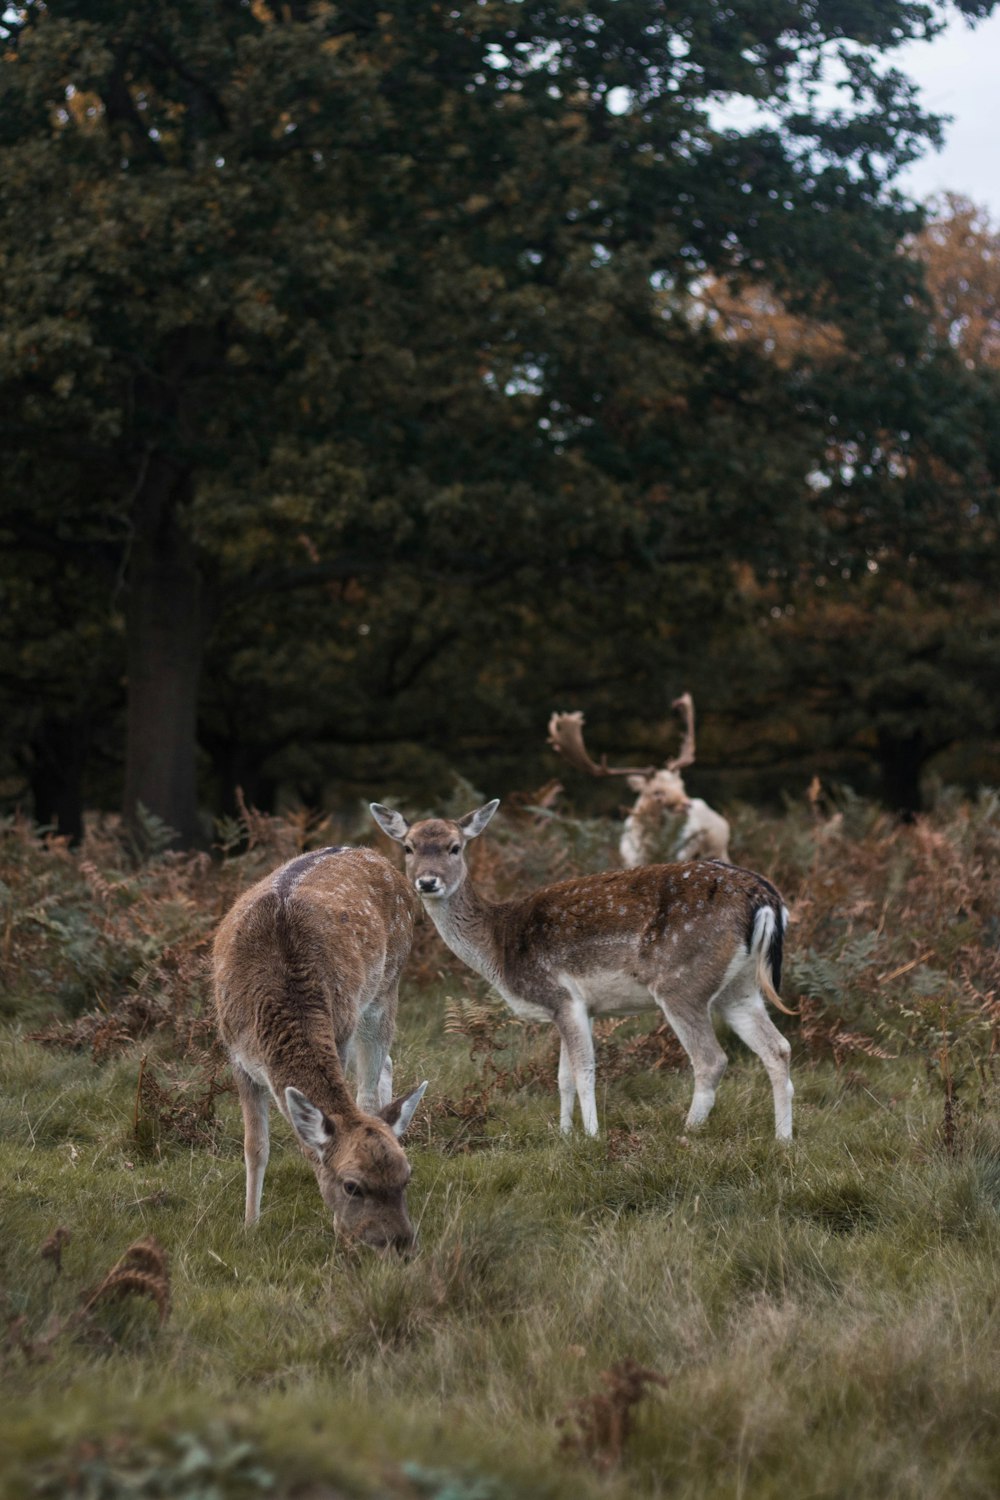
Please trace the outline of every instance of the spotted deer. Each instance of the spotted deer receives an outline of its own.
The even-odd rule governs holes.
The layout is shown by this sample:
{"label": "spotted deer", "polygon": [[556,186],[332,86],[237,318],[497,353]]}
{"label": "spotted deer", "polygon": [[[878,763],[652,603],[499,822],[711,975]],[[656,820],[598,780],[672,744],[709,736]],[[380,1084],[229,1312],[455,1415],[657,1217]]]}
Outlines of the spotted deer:
{"label": "spotted deer", "polygon": [[[312,1164],[323,1199],[340,1231],[373,1247],[407,1250],[415,1240],[404,1197],[411,1170],[399,1143],[427,1086],[426,1082],[404,1097],[391,1099],[392,1067],[389,1050],[393,1036],[400,974],[410,949],[416,904],[410,885],[386,859],[369,849],[336,847],[308,852],[282,866],[241,895],[218,927],[213,950],[214,1001],[219,1032],[228,1050],[243,1116],[247,1225],[257,1221],[269,1151],[269,1110],[271,1098],[291,1125]],[[357,1073],[357,1102],[345,1080],[345,1068],[352,1059]]]}
{"label": "spotted deer", "polygon": [[404,846],[406,873],[443,940],[458,957],[488,980],[519,1017],[555,1023],[561,1039],[558,1079],[561,1130],[571,1130],[577,1097],[586,1133],[598,1133],[592,1017],[659,1008],[685,1048],[694,1070],[694,1097],[685,1123],[689,1129],[702,1125],[711,1110],[727,1059],[714,1030],[713,1013],[723,1019],[762,1061],[772,1084],[776,1137],[791,1139],[793,1089],[789,1074],[790,1045],[768,1017],[765,1000],[790,1014],[777,993],[787,912],[776,889],[758,873],[715,862],[650,865],[566,880],[499,904],[485,899],[468,876],[464,846],[483,832],[500,804],[496,799],[455,821],[435,818],[411,824],[398,812],[374,803],[370,811],[383,831]]}
{"label": "spotted deer", "polygon": [[593,761],[583,745],[583,713],[553,713],[548,725],[549,745],[577,769],[598,777],[625,776],[630,789],[638,795],[625,820],[619,846],[620,861],[628,869],[650,862],[658,831],[666,815],[683,814],[685,819],[672,854],[676,860],[716,859],[728,862],[729,822],[700,798],[689,798],[680,772],[695,760],[694,706],[690,693],[684,693],[671,705],[682,717],[685,732],[679,753],[661,767],[609,767],[604,756],[599,763]]}

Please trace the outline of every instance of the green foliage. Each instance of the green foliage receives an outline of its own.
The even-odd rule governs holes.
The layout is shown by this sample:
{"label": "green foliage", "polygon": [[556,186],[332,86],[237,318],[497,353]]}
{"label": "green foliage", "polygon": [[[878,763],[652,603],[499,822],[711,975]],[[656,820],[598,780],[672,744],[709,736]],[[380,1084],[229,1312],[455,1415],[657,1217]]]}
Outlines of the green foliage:
{"label": "green foliage", "polygon": [[[10,455],[0,516],[0,675],[8,775],[27,779],[39,814],[72,833],[85,796],[111,801],[127,735],[123,801],[133,825],[138,803],[197,843],[196,789],[218,811],[240,786],[266,803],[284,781],[315,801],[331,775],[358,791],[390,781],[429,796],[455,761],[518,785],[541,760],[540,727],[556,693],[573,691],[602,723],[649,742],[649,706],[694,658],[708,682],[728,683],[754,610],[733,593],[733,576],[793,577],[886,539],[911,551],[943,536],[938,459],[955,482],[978,475],[966,532],[979,559],[995,509],[988,377],[967,379],[944,342],[929,334],[919,266],[897,248],[920,218],[891,188],[893,174],[939,131],[889,59],[892,48],[943,25],[945,4],[744,5],[727,12],[704,0],[652,17],[640,3],[390,3],[368,16],[334,4],[128,7],[115,0],[54,8],[29,0],[0,19],[0,255],[6,292],[0,328],[0,428]],[[838,330],[837,357],[775,359],[763,343],[720,336],[700,297],[708,274],[736,289],[764,282],[796,313]],[[742,132],[715,125],[710,102],[758,101],[760,121]],[[824,115],[810,85],[839,68],[844,105]],[[829,469],[825,500],[805,479]]]}
{"label": "green foliage", "polygon": [[76,861],[60,840],[41,838],[26,824],[14,820],[0,830],[0,865],[8,891],[16,885],[19,899],[7,902],[3,970],[3,1004],[8,1014],[56,1006],[74,1015],[93,1007],[112,1014],[129,994],[146,994],[154,1006],[164,989],[174,944],[184,950],[211,926],[212,912],[197,913],[190,877],[205,864],[191,858],[155,863],[138,873],[133,869],[127,842],[96,835],[88,850],[102,862],[100,869],[92,857]]}
{"label": "green foliage", "polygon": [[71,1497],[75,1500],[155,1500],[159,1497],[174,1497],[178,1500],[246,1500],[252,1496],[275,1491],[275,1477],[260,1464],[253,1444],[233,1438],[223,1431],[211,1434],[209,1441],[190,1433],[177,1434],[162,1450],[128,1451],[125,1444],[116,1445],[117,1451],[89,1451],[69,1466],[46,1465],[48,1471],[39,1476],[36,1494],[49,1497]]}
{"label": "green foliage", "polygon": [[139,858],[154,858],[162,854],[177,841],[177,831],[138,800],[135,809],[135,817],[133,837],[136,847],[136,852]]}
{"label": "green foliage", "polygon": [[869,932],[845,943],[837,955],[819,954],[809,949],[803,954],[794,954],[789,965],[789,977],[796,990],[800,993],[819,1000],[826,1007],[836,1007],[862,976],[869,972],[879,941],[876,933]]}
{"label": "green foliage", "polygon": [[479,1477],[465,1478],[441,1469],[429,1469],[415,1462],[403,1465],[403,1471],[414,1486],[418,1494],[432,1500],[503,1500],[504,1491],[495,1481]]}

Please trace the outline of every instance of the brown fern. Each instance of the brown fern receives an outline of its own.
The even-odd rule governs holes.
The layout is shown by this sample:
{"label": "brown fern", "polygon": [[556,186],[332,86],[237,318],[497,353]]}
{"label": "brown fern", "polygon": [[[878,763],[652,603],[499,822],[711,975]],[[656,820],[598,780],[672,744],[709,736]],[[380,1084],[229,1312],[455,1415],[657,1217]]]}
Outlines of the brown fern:
{"label": "brown fern", "polygon": [[79,869],[89,890],[101,901],[107,906],[111,905],[115,895],[115,888],[106,878],[92,860],[83,857],[79,864]]}
{"label": "brown fern", "polygon": [[[32,1335],[27,1314],[14,1315],[8,1312],[5,1335],[0,1348],[0,1354],[8,1355],[17,1350],[28,1362],[38,1363],[48,1359],[54,1344],[67,1333],[114,1349],[118,1340],[94,1322],[94,1311],[103,1304],[130,1295],[146,1297],[156,1305],[161,1327],[169,1314],[171,1303],[170,1281],[166,1253],[153,1236],[132,1243],[93,1290],[80,1296],[76,1308],[66,1317],[50,1316],[42,1331]],[[46,1240],[38,1253],[60,1267],[62,1247],[69,1241],[69,1231],[59,1226]]]}
{"label": "brown fern", "polygon": [[70,1231],[62,1226],[58,1226],[43,1243],[39,1251],[40,1258],[51,1262],[57,1275],[61,1273],[62,1267],[62,1252],[65,1245],[69,1243],[71,1238]]}
{"label": "brown fern", "polygon": [[171,1301],[169,1272],[165,1252],[153,1235],[132,1243],[99,1284],[82,1302],[74,1317],[80,1322],[84,1321],[102,1301],[108,1301],[132,1294],[148,1297],[157,1307],[161,1326],[169,1314]]}
{"label": "brown fern", "polygon": [[621,1460],[626,1445],[634,1429],[635,1409],[650,1387],[667,1387],[668,1379],[658,1372],[642,1366],[630,1356],[599,1374],[605,1391],[572,1401],[565,1413],[557,1419],[556,1426],[565,1429],[559,1445],[561,1451],[589,1462],[600,1472],[607,1472]]}
{"label": "brown fern", "polygon": [[880,1045],[872,1038],[862,1033],[844,1028],[838,1020],[825,1015],[821,1002],[812,997],[801,996],[799,1002],[800,1025],[799,1038],[812,1057],[827,1055],[832,1057],[835,1067],[841,1068],[848,1054],[859,1054],[883,1060],[892,1060],[896,1055]]}
{"label": "brown fern", "polygon": [[200,1090],[190,1080],[181,1080],[173,1084],[161,1082],[147,1065],[145,1053],[140,1060],[133,1117],[133,1130],[138,1142],[148,1144],[169,1136],[189,1146],[206,1146],[214,1143],[219,1123],[216,1115],[215,1100],[220,1095],[231,1091],[232,1083],[218,1079],[221,1065],[209,1056],[204,1061]]}

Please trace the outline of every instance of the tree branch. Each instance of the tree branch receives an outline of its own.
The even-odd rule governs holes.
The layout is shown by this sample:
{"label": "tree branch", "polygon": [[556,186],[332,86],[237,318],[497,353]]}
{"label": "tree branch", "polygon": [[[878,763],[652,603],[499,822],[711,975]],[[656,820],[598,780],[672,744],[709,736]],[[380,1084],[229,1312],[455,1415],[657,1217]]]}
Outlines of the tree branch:
{"label": "tree branch", "polygon": [[194,73],[179,59],[174,51],[159,37],[146,39],[142,44],[142,50],[153,59],[170,69],[206,102],[222,128],[227,131],[230,126],[228,113],[220,97],[212,87]]}
{"label": "tree branch", "polygon": [[136,137],[136,145],[142,145],[149,157],[159,165],[163,165],[165,161],[164,153],[158,143],[151,138],[134,101],[125,79],[125,71],[131,47],[130,42],[123,42],[115,52],[112,70],[101,95],[108,121],[129,127]]}

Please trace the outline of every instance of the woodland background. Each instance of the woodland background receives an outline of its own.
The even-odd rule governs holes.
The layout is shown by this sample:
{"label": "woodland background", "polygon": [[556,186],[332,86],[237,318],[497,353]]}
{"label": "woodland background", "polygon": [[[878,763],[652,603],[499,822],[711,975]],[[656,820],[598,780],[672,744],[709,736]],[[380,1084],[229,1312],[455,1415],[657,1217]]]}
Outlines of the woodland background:
{"label": "woodland background", "polygon": [[[894,175],[941,131],[892,61],[893,48],[961,11],[973,22],[993,4],[758,0],[651,5],[645,0],[382,4],[30,0],[0,17],[0,442],[0,800],[76,839],[85,806],[162,820],[188,845],[204,842],[241,787],[251,805],[355,806],[359,796],[439,800],[455,771],[489,795],[538,786],[558,769],[543,740],[551,709],[585,709],[590,744],[619,760],[660,761],[675,745],[668,703],[687,687],[701,716],[694,790],[720,803],[798,795],[815,773],[911,814],[927,799],[929,776],[969,788],[997,780],[1000,650],[997,580],[1000,241],[984,212],[958,199],[920,209],[893,188]],[[759,123],[738,132],[718,124],[712,107],[738,97],[759,101]],[[582,806],[610,810],[613,792],[574,785]]]}
{"label": "woodland background", "polygon": [[[0,11],[0,1316],[0,1489],[14,1500],[249,1500],[722,1500],[782,1497],[995,1500],[1000,1448],[1000,850],[997,539],[1000,516],[1000,241],[984,212],[955,198],[922,210],[894,190],[895,174],[940,132],[892,61],[894,47],[993,4],[876,0],[523,0],[519,3],[32,0]],[[591,750],[643,765],[676,747],[669,701],[687,687],[699,708],[698,760],[688,782],[732,817],[734,857],[775,880],[792,911],[780,1022],[793,1047],[797,1140],[778,1145],[763,1070],[736,1045],[708,1129],[684,1136],[691,1072],[656,1015],[598,1023],[599,1139],[558,1134],[552,1029],[521,1024],[419,923],[392,1048],[399,1083],[431,1080],[407,1144],[421,1252],[410,1261],[370,1256],[332,1234],[308,1168],[278,1121],[259,1228],[243,1232],[241,1123],[211,1013],[207,959],[216,923],[240,890],[303,849],[374,835],[362,798],[455,814],[500,793],[501,815],[469,852],[477,882],[493,897],[616,863],[615,789],[572,779],[555,816],[523,805],[561,767],[543,743],[551,710],[583,708]],[[715,107],[755,98],[759,124],[731,131]]]}

